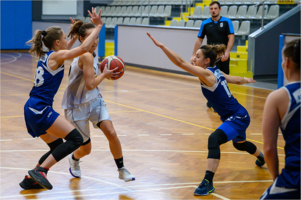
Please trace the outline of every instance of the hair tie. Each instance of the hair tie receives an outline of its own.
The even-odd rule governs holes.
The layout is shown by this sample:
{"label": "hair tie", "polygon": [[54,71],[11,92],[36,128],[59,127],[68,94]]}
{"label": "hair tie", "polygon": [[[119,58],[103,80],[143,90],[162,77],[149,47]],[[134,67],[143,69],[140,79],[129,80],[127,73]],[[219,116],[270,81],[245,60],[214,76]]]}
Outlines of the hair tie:
{"label": "hair tie", "polygon": [[47,33],[44,29],[42,32],[43,37],[44,36],[48,35],[47,34]]}

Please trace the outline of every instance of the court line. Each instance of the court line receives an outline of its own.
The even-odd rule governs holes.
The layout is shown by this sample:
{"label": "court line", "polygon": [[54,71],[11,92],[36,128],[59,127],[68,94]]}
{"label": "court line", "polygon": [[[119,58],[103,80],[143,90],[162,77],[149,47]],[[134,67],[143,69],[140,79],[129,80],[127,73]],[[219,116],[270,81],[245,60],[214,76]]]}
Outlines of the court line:
{"label": "court line", "polygon": [[2,139],[4,140],[0,140],[0,142],[11,141],[13,140],[11,139]]}
{"label": "court line", "polygon": [[[210,128],[203,126],[192,123],[182,120],[181,120],[171,117],[164,115],[163,115],[149,111],[133,107],[122,104],[107,100],[104,100],[107,102],[118,105],[129,108],[138,110],[144,112],[155,115],[166,118],[176,121],[184,123],[195,126],[209,130],[210,130],[214,131],[215,129]],[[254,140],[247,138],[247,140],[248,140],[262,144],[264,143],[256,140]],[[276,146],[278,147],[276,148],[283,149],[284,149],[284,148]]]}
{"label": "court line", "polygon": [[[208,151],[201,151],[183,150],[152,150],[134,149],[123,149],[124,152],[166,152],[183,153],[208,153]],[[4,153],[19,152],[38,152],[43,151],[41,152],[49,151],[45,149],[45,150],[38,149],[36,150],[30,150],[26,149],[24,150],[1,150],[0,153]],[[249,153],[242,152],[236,151],[238,152],[220,152],[223,154],[240,154],[249,155]],[[92,151],[102,151],[106,152],[111,150],[109,149],[93,149],[92,147]],[[283,154],[277,154],[280,156],[286,156]]]}
{"label": "court line", "polygon": [[[115,186],[119,188],[120,188],[124,189],[128,191],[134,191],[131,189],[126,187],[110,182],[106,181],[91,177],[86,176],[82,176],[80,177],[84,178],[100,182]],[[2,169],[20,170],[24,170],[28,171],[30,169],[22,168],[6,167],[0,167]],[[58,174],[69,175],[71,180],[72,177],[73,178],[70,174],[71,173],[60,172],[54,171],[50,171],[47,173],[54,173]]]}
{"label": "court line", "polygon": [[[170,117],[156,113],[144,110],[137,108],[136,108],[122,104],[114,102],[107,100],[104,101],[108,102],[118,105],[125,107],[126,107],[137,110],[148,113],[159,116],[170,119],[184,123],[199,127],[209,130],[213,130],[213,131],[216,129],[213,129],[206,127],[195,124],[181,120]],[[248,140],[262,144],[263,144],[263,143],[259,141],[253,140],[247,138]],[[276,148],[283,149],[284,149],[284,148],[276,146],[278,147]],[[24,79],[22,77],[14,76],[16,77]],[[58,89],[62,89],[64,88],[60,88]],[[30,79],[25,79],[28,80]],[[1,73],[3,73],[2,71]],[[10,75],[9,73],[8,75]],[[13,76],[15,75],[11,75]],[[243,94],[242,92],[241,94]]]}
{"label": "court line", "polygon": [[20,55],[17,57],[13,56],[14,55],[4,54],[4,55],[13,57],[13,60],[11,60],[0,64],[3,65],[8,64],[16,61],[18,57],[19,58],[21,57],[21,54],[19,53],[15,53]]}

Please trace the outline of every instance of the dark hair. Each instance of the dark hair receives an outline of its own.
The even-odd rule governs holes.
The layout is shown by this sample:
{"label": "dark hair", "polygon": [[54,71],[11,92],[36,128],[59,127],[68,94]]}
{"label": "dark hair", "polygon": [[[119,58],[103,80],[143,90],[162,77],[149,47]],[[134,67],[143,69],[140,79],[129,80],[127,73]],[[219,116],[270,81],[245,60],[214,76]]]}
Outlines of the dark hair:
{"label": "dark hair", "polygon": [[80,39],[80,35],[83,39],[86,35],[86,30],[93,28],[95,28],[95,25],[92,23],[85,23],[84,25],[83,21],[80,20],[78,21],[72,26],[70,31],[68,35],[68,38],[70,35],[72,39],[76,34],[78,37],[78,39],[81,43]]}
{"label": "dark hair", "polygon": [[210,59],[210,63],[209,65],[210,67],[214,67],[215,64],[218,59],[225,53],[226,47],[224,44],[219,44],[221,45],[204,45],[200,47],[205,57]]}
{"label": "dark hair", "polygon": [[215,4],[217,4],[220,10],[221,6],[220,3],[217,1],[212,1],[209,5],[209,7]]}
{"label": "dark hair", "polygon": [[297,69],[300,69],[300,39],[298,39],[290,42],[285,45],[283,52],[284,57],[286,57],[292,60],[295,65],[296,65]]}
{"label": "dark hair", "polygon": [[39,58],[45,54],[45,53],[43,50],[43,43],[49,50],[52,49],[55,40],[59,40],[62,37],[63,33],[62,29],[59,27],[50,27],[45,31],[46,30],[40,31],[42,30],[36,30],[34,37],[30,40],[25,43],[27,44],[31,44],[31,49],[30,47],[29,53],[32,54],[37,55]]}

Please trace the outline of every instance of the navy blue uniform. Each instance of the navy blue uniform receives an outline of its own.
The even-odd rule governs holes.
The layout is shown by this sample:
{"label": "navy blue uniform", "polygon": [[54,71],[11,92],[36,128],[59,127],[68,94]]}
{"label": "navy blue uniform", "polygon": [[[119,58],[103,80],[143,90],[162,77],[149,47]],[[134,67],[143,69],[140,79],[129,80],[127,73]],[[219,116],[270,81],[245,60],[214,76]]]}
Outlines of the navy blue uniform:
{"label": "navy blue uniform", "polygon": [[48,62],[49,56],[55,51],[50,51],[43,55],[38,62],[35,76],[34,81],[34,85],[30,93],[30,97],[26,103],[24,107],[24,113],[26,125],[29,133],[33,137],[37,137],[41,135],[46,133],[46,131],[53,123],[57,118],[59,114],[53,110],[52,106],[54,97],[58,90],[64,75],[64,65],[60,66],[55,70],[50,69],[48,66]]}
{"label": "navy blue uniform", "polygon": [[220,116],[223,123],[218,129],[220,129],[224,131],[228,138],[228,142],[230,140],[237,142],[246,140],[246,130],[250,123],[250,118],[248,113],[246,109],[234,98],[229,89],[227,85],[227,81],[219,69],[215,66],[216,67],[209,67],[205,69],[210,70],[214,75],[216,79],[216,83],[211,87],[206,86],[205,84],[201,83],[202,89],[203,94],[208,101],[214,109]]}
{"label": "navy blue uniform", "polygon": [[300,122],[301,82],[295,82],[287,85],[283,88],[287,91],[290,100],[288,109],[286,113],[281,122],[280,128],[282,132],[283,137],[285,141],[285,166],[280,175],[276,179],[272,185],[265,192],[260,199],[300,199],[300,132]]}
{"label": "navy blue uniform", "polygon": [[[218,21],[214,21],[210,18],[207,19],[202,22],[198,35],[198,37],[204,39],[205,35],[207,36],[207,44],[211,45],[218,44],[223,44],[227,46],[228,42],[228,35],[233,34],[234,34],[234,30],[233,26],[232,21],[228,18],[221,16],[221,17]],[[219,61],[215,65],[222,71],[227,74],[229,74],[229,70],[230,56],[228,60],[223,62]]]}

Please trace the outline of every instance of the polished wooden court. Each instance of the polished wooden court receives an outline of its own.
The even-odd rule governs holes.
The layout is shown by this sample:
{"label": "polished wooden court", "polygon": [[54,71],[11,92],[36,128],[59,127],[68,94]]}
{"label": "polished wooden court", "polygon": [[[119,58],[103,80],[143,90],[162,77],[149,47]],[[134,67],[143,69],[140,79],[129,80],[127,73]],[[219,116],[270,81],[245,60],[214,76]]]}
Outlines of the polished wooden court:
{"label": "polished wooden court", "polygon": [[[231,141],[221,146],[221,162],[214,179],[216,189],[214,193],[208,196],[198,197],[193,196],[194,190],[203,179],[206,166],[207,150],[207,141],[209,134],[221,124],[218,115],[206,107],[206,101],[202,94],[201,87],[196,77],[159,72],[131,67],[127,67],[125,74],[120,80],[114,81],[106,80],[99,85],[99,89],[105,100],[111,117],[122,144],[125,165],[136,178],[136,181],[126,183],[118,179],[118,172],[112,156],[109,150],[108,142],[101,131],[91,127],[92,138],[92,153],[84,158],[81,163],[82,175],[81,179],[72,178],[68,171],[69,165],[66,158],[54,166],[48,173],[48,178],[53,186],[53,190],[22,190],[19,185],[29,169],[33,169],[39,158],[49,149],[40,138],[33,139],[27,132],[23,115],[23,107],[28,98],[31,89],[36,68],[36,61],[28,53],[8,52],[1,52],[1,149],[1,199],[70,199],[83,200],[98,199],[113,200],[117,199],[134,200],[211,199],[259,199],[267,187],[271,185],[272,180],[265,164],[262,169],[255,165],[255,157],[236,150]],[[231,92],[248,111],[251,117],[251,123],[247,131],[247,138],[262,149],[262,142],[261,125],[263,108],[267,95],[272,91],[244,86],[229,85]],[[54,100],[53,108],[62,115],[61,102],[64,90],[67,86],[70,61],[65,63],[65,75],[60,88]],[[284,165],[284,140],[279,134],[278,154],[279,152],[280,170]]]}

